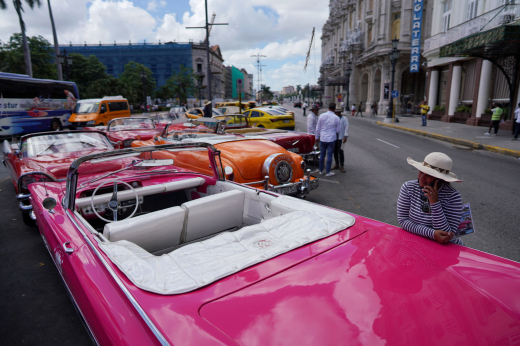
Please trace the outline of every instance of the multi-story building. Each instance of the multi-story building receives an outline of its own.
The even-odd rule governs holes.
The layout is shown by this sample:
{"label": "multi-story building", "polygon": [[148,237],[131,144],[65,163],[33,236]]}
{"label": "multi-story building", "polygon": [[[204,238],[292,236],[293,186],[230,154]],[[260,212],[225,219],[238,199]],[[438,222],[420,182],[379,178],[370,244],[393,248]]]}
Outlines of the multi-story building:
{"label": "multi-story building", "polygon": [[247,73],[246,69],[239,69],[234,66],[224,66],[225,92],[224,98],[227,100],[238,100],[237,83],[237,79],[242,79],[243,85],[243,91],[241,96],[243,100],[250,100],[253,94],[252,87],[253,75]]}
{"label": "multi-story building", "polygon": [[488,109],[494,102],[512,110],[518,99],[518,56],[520,52],[518,42],[520,11],[520,4],[507,5],[516,1],[506,0],[433,0],[432,36],[425,42],[423,55],[428,61],[428,103],[431,109],[431,117],[449,121],[463,122],[469,125],[485,125],[491,120]]}
{"label": "multi-story building", "polygon": [[[179,71],[181,65],[192,68],[195,73],[207,74],[207,56],[205,43],[183,43],[169,42],[165,43],[150,44],[144,43],[84,45],[72,45],[60,47],[61,55],[66,48],[67,53],[78,53],[87,56],[94,55],[105,65],[107,74],[117,77],[123,73],[125,65],[132,61],[142,64],[151,70],[158,87],[165,85],[168,78],[172,76],[173,71]],[[213,99],[224,98],[223,68],[224,69],[222,54],[218,45],[210,48]],[[207,76],[203,80],[203,97],[207,98]],[[198,85],[197,80],[194,85]]]}
{"label": "multi-story building", "polygon": [[286,87],[282,87],[282,94],[286,95],[295,93],[295,89],[294,86],[284,86]]}
{"label": "multi-story building", "polygon": [[[399,39],[398,49],[402,52],[396,66],[394,90],[399,91],[400,96],[395,99],[396,110],[409,100],[414,104],[423,100],[425,96],[426,67],[422,65],[426,60],[421,58],[418,71],[410,71],[410,56],[413,32],[412,28],[413,16],[413,7],[419,0],[331,0],[329,5],[330,15],[322,30],[322,63],[319,82],[323,93],[323,102],[340,101],[345,102],[347,97],[345,69],[349,60],[352,64],[349,88],[349,103],[359,105],[360,101],[366,111],[372,103],[377,103],[379,115],[385,113],[391,96],[390,86],[392,68],[389,55],[392,47],[391,39]],[[430,36],[431,11],[433,0],[424,1],[421,44]]]}

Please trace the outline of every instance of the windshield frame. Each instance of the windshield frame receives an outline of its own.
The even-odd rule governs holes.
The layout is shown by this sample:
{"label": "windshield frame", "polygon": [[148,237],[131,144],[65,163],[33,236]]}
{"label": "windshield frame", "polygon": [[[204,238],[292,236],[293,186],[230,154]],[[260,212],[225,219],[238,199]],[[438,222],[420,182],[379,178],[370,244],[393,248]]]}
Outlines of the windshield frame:
{"label": "windshield frame", "polygon": [[65,192],[65,196],[62,200],[62,204],[65,209],[69,209],[74,214],[76,195],[78,188],[79,167],[82,163],[97,159],[113,157],[114,160],[118,160],[125,155],[137,154],[139,155],[143,153],[173,149],[207,148],[213,173],[213,178],[220,181],[225,181],[225,176],[219,172],[219,168],[223,167],[220,157],[220,151],[212,145],[208,143],[197,142],[195,143],[179,143],[139,147],[134,147],[116,150],[97,153],[83,156],[75,160],[71,165],[67,173]]}
{"label": "windshield frame", "polygon": [[[147,130],[147,131],[156,129],[155,123],[152,118],[144,117],[124,117],[120,118],[117,118],[110,120],[107,126],[107,132],[111,132],[111,131],[115,132],[122,131],[134,131]],[[151,122],[152,128],[139,128],[119,129],[111,129],[111,127],[116,126],[115,123],[122,120],[143,120],[147,122]],[[124,123],[123,125],[120,126],[124,126]]]}

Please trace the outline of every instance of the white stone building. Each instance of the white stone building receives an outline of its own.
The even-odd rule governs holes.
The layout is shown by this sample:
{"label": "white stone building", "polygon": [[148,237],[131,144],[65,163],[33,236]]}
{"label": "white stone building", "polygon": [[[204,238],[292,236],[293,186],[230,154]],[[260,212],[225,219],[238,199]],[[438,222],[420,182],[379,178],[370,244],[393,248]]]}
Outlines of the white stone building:
{"label": "white stone building", "polygon": [[[431,109],[431,117],[440,118],[444,121],[455,121],[472,125],[488,125],[491,116],[485,113],[492,103],[500,103],[504,107],[514,106],[518,101],[518,61],[517,57],[520,52],[518,41],[520,5],[507,5],[511,0],[434,0],[433,10],[432,35],[425,43],[423,55],[426,59],[429,73],[427,85],[428,93],[428,103]],[[511,126],[511,121],[503,127]]]}
{"label": "white stone building", "polygon": [[[219,102],[223,100],[225,96],[225,87],[223,58],[218,44],[210,47],[210,62],[212,89],[212,97],[215,102]],[[201,42],[200,44],[193,44],[192,49],[192,64],[194,73],[201,73],[204,75],[202,83],[202,90],[201,94],[203,99],[208,99],[207,59],[206,44]],[[196,81],[194,85],[198,86],[198,81]]]}
{"label": "white stone building", "polygon": [[[378,103],[378,114],[385,114],[390,99],[391,66],[389,55],[392,46],[390,41],[395,37],[400,40],[398,47],[402,52],[396,66],[394,89],[400,92],[400,97],[395,99],[396,113],[400,111],[399,107],[409,98],[415,105],[425,98],[426,67],[422,65],[426,60],[421,60],[419,73],[410,73],[410,57],[412,34],[413,3],[420,0],[330,0],[330,15],[322,30],[322,65],[320,69],[320,83],[325,97],[321,100],[325,103],[333,101],[338,102],[340,97],[344,103],[347,97],[345,71],[347,61],[351,60],[353,69],[350,80],[349,104],[355,103],[357,107],[362,101],[364,111],[368,111],[372,103]],[[430,36],[432,0],[423,1],[423,22],[421,38],[421,44]]]}

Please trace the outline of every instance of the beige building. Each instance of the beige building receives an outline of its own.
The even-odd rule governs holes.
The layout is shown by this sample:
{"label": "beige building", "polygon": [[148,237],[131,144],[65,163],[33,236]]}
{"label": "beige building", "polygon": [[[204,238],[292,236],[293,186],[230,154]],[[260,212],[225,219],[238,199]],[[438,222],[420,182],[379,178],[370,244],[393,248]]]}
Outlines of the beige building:
{"label": "beige building", "polygon": [[[433,0],[433,9],[432,36],[425,43],[423,55],[427,60],[429,73],[427,86],[428,92],[428,103],[431,109],[430,118],[439,119],[450,122],[454,121],[471,125],[488,125],[491,117],[489,110],[493,102],[513,110],[520,97],[520,91],[518,79],[518,56],[520,49],[518,42],[518,24],[520,20],[520,4],[506,5],[509,1],[503,0]],[[513,122],[509,121],[505,128],[510,127]]]}
{"label": "beige building", "polygon": [[[218,44],[210,47],[210,67],[212,76],[211,79],[212,84],[211,87],[213,99],[217,102],[222,101],[225,96],[225,86],[223,58]],[[195,74],[200,73],[204,75],[202,82],[202,90],[201,94],[203,99],[208,99],[207,59],[206,44],[201,42],[200,44],[193,44],[192,49],[192,65]],[[198,81],[196,81],[194,85],[198,86]]]}
{"label": "beige building", "polygon": [[[419,72],[410,74],[410,57],[412,34],[412,19],[414,0],[331,0],[329,5],[330,15],[322,30],[322,62],[319,82],[324,95],[323,102],[340,101],[345,102],[347,96],[345,71],[347,60],[352,62],[352,73],[350,79],[349,104],[363,102],[363,111],[368,111],[373,103],[378,103],[378,114],[385,114],[390,99],[391,65],[389,56],[392,46],[391,40],[396,37],[399,39],[400,58],[396,65],[394,89],[400,92],[400,96],[395,99],[396,111],[409,99],[415,105],[425,98],[426,73],[425,60],[421,60]],[[432,0],[424,1],[421,44],[430,36]]]}
{"label": "beige building", "polygon": [[284,86],[286,87],[282,87],[282,94],[285,95],[291,94],[295,93],[295,90],[294,86]]}

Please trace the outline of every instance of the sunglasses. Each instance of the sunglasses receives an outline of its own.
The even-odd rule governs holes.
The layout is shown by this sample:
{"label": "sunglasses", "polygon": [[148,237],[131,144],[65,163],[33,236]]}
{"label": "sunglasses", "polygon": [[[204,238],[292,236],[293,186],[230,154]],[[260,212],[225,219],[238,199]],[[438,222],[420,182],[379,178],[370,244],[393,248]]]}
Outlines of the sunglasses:
{"label": "sunglasses", "polygon": [[429,200],[425,195],[421,195],[420,197],[422,202],[421,209],[424,213],[426,213],[430,214],[431,210],[430,207]]}

